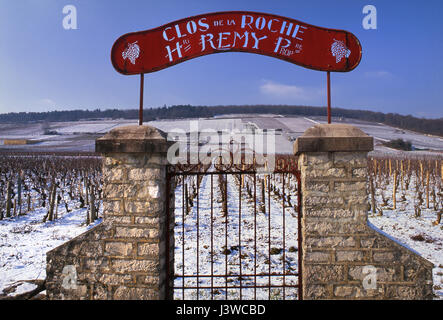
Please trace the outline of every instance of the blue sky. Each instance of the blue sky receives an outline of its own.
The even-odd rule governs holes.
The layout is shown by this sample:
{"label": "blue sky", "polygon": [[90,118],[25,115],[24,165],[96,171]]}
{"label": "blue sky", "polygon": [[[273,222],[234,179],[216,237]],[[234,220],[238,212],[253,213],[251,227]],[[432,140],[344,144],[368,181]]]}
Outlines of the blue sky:
{"label": "blue sky", "polygon": [[[149,29],[188,16],[217,11],[240,10],[263,12],[285,16],[308,23],[329,28],[343,29],[354,33],[362,43],[363,55],[360,65],[350,73],[335,73],[331,74],[332,88],[332,107],[338,107],[397,113],[429,118],[443,117],[443,36],[442,1],[331,0],[219,1],[210,0],[166,1],[44,0],[0,0],[0,113],[23,111],[44,111],[77,109],[138,108],[139,91],[139,76],[123,76],[114,70],[110,61],[110,52],[113,42],[124,33]],[[326,106],[326,73],[307,69],[270,57],[241,53],[223,53],[194,59],[145,76],[145,108],[179,104],[205,105],[282,104]],[[70,3],[77,8],[78,30],[65,30],[62,25],[64,15],[61,9]],[[363,6],[373,4],[377,10],[377,30],[365,30],[362,26]]]}

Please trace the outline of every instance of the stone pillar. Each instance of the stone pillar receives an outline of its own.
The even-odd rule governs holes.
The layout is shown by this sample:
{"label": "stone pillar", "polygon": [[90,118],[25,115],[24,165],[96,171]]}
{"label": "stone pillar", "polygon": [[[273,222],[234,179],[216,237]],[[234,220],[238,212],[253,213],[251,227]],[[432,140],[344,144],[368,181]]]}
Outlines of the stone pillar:
{"label": "stone pillar", "polygon": [[[174,211],[174,193],[167,196],[166,171],[166,153],[169,145],[163,132],[148,126],[129,126],[115,129],[96,141],[96,151],[104,154],[103,177],[103,209],[104,221],[96,227],[47,253],[47,294],[50,299],[171,299],[169,287],[173,280],[173,270],[168,269],[168,258],[173,265],[173,231],[174,221],[173,214],[167,219],[168,199],[170,213]],[[169,225],[169,244],[166,236]]]}
{"label": "stone pillar", "polygon": [[373,149],[373,139],[355,127],[338,124],[331,125],[321,124],[308,129],[294,144],[294,151],[299,157],[299,168],[301,172],[302,194],[302,283],[304,299],[428,299],[432,297],[432,264],[417,254],[379,232],[368,224],[367,214],[368,210],[367,187],[367,153]]}

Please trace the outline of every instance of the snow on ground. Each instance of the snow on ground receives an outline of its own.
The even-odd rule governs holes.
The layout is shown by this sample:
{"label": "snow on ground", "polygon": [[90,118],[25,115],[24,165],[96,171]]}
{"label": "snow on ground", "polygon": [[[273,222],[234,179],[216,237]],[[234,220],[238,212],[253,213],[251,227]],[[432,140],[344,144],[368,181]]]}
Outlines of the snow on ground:
{"label": "snow on ground", "polygon": [[[5,149],[33,151],[53,151],[57,150],[70,151],[86,151],[93,152],[95,147],[95,139],[116,127],[137,124],[137,120],[114,119],[116,120],[103,119],[99,120],[68,122],[56,122],[45,124],[3,124],[0,128],[0,150]],[[169,120],[157,120],[144,123],[156,127],[166,132],[175,132],[184,130],[186,132],[194,131],[196,122],[200,130],[211,129],[218,131],[225,130],[244,129],[248,123],[253,123],[262,129],[282,129],[281,134],[276,136],[276,153],[291,153],[293,140],[301,135],[309,128],[318,123],[325,123],[325,117],[284,117],[277,115],[248,114],[250,115],[229,115],[212,118]],[[395,153],[395,150],[383,147],[380,143],[388,140],[401,138],[406,141],[410,141],[414,147],[422,149],[430,149],[443,152],[443,138],[418,133],[381,124],[350,119],[334,119],[332,123],[344,123],[356,126],[375,139],[375,151]],[[2,139],[24,139],[41,140],[41,143],[23,146],[2,146]],[[51,132],[57,131],[58,135],[44,135],[47,130]]]}
{"label": "snow on ground", "polygon": [[433,225],[432,223],[436,218],[435,210],[427,209],[423,209],[421,217],[415,218],[413,210],[404,210],[383,210],[383,216],[369,214],[369,222],[380,230],[434,264],[433,275],[434,293],[438,298],[443,300],[443,225]]}
{"label": "snow on ground", "polygon": [[[443,224],[435,225],[431,222],[436,221],[436,212],[432,209],[423,209],[420,217],[416,218],[414,211],[414,194],[411,188],[406,194],[406,201],[402,201],[400,191],[397,196],[397,209],[387,206],[383,207],[383,216],[374,215],[369,212],[369,224],[391,238],[412,250],[434,264],[433,277],[435,299],[443,299]],[[221,212],[221,203],[216,200],[221,198],[220,189],[218,185],[218,176],[213,178],[213,262],[213,275],[226,275],[225,257],[228,265],[228,273],[236,276],[214,278],[214,285],[223,287],[214,291],[214,299],[224,299],[226,292],[224,287],[228,279],[228,286],[239,285],[239,224],[238,220],[239,204],[238,184],[232,175],[228,175],[228,226],[226,230],[226,221]],[[197,232],[197,204],[194,198],[194,208],[184,217],[185,225],[185,260],[184,273],[188,275],[197,275],[197,261],[200,275],[211,275],[211,212],[210,199],[211,185],[210,176],[204,176],[200,185],[198,223]],[[254,274],[254,246],[252,242],[254,237],[254,205],[243,187],[242,192],[241,252],[242,256],[242,274]],[[197,277],[180,277],[183,273],[183,224],[182,185],[176,188],[175,269],[175,287],[189,287],[197,285]],[[297,214],[293,208],[286,207],[285,214],[286,241],[285,248],[287,272],[297,273],[297,251],[288,248],[297,248]],[[267,240],[269,235],[268,230],[268,214],[263,214],[257,208],[257,237],[258,245],[257,254],[256,273],[268,272]],[[281,199],[272,193],[271,198],[271,248],[282,249],[282,206]],[[271,266],[272,272],[282,273],[282,251],[276,255],[271,255]],[[185,289],[185,299],[197,299],[197,290]],[[232,299],[239,298],[239,289],[228,289],[228,298]],[[261,289],[256,292],[259,299],[268,299],[268,289]],[[210,278],[199,277],[199,287],[210,286]],[[211,298],[210,290],[199,289],[199,298]],[[242,291],[243,299],[253,298],[253,289],[246,289]],[[286,298],[296,298],[297,290],[286,289]],[[252,285],[255,277],[242,277],[243,285]],[[272,289],[271,298],[281,298],[281,289]],[[176,289],[173,296],[177,299],[183,299],[182,289]],[[267,276],[257,277],[257,283],[266,285],[268,280]],[[297,284],[297,276],[285,278],[287,284]],[[280,285],[283,277],[273,277],[272,284]],[[393,191],[388,185],[384,191],[386,199]],[[376,196],[378,206],[382,203],[380,189]],[[197,242],[199,238],[199,255],[197,260]],[[230,250],[227,256],[223,253],[226,247]],[[261,192],[257,187],[257,198]],[[289,192],[295,195],[295,188]],[[281,188],[281,180],[276,184]],[[414,177],[410,185],[414,185]],[[257,207],[261,204],[257,199]],[[193,184],[188,180],[188,185]]]}
{"label": "snow on ground", "polygon": [[[46,212],[41,208],[22,216],[0,220],[0,291],[20,280],[45,279],[46,252],[71,239],[98,224],[100,220],[89,226],[85,225],[86,209],[76,209],[67,214],[60,206],[59,214],[60,218],[53,222],[41,223]],[[422,209],[421,217],[414,217],[413,201],[401,201],[399,192],[397,203],[397,210],[383,206],[383,216],[369,214],[369,220],[371,224],[433,263],[434,293],[443,300],[443,226],[431,224],[437,218],[433,209]],[[228,229],[225,228],[226,219],[221,212],[221,203],[217,201],[221,196],[217,176],[213,176],[213,226],[214,274],[226,275],[225,264],[227,258],[228,274],[239,275],[239,200],[238,183],[232,175],[228,175]],[[260,200],[257,198],[257,221],[256,230],[259,244],[257,248],[257,262],[254,267],[254,204],[243,187],[241,204],[242,208],[241,233],[242,274],[253,274],[256,267],[256,273],[268,272],[268,214],[260,211]],[[199,206],[199,270],[202,275],[210,273],[211,264],[210,221],[211,176],[204,176],[200,185]],[[282,241],[282,199],[271,193],[271,248],[276,248],[278,253],[271,255],[271,271],[281,273],[282,269]],[[286,231],[285,255],[287,273],[297,273],[297,222],[295,209],[286,205],[285,214],[285,225]],[[195,274],[197,259],[196,243],[197,235],[197,213],[196,204],[185,218],[185,274]],[[177,274],[181,274],[183,266],[182,251],[183,238],[182,227],[182,188],[179,184],[176,190],[175,269]],[[268,289],[257,289],[257,298],[268,299]],[[34,289],[30,283],[17,288],[16,294]],[[296,298],[297,289],[286,288],[286,298]],[[242,289],[243,298],[253,298],[254,289]],[[232,299],[239,297],[239,289],[230,289],[227,296]],[[297,276],[287,276],[285,280],[287,284],[297,285]],[[238,276],[228,278],[229,286],[241,284]],[[226,291],[222,288],[215,291],[215,298],[224,299]],[[196,290],[186,290],[185,298],[196,299]],[[254,277],[244,277],[242,279],[243,285],[253,285]],[[281,298],[281,289],[272,289],[271,298]],[[196,277],[190,277],[185,280],[186,286],[196,285]],[[222,277],[213,280],[215,285],[224,286],[226,278]],[[269,277],[257,276],[257,283],[266,285]],[[210,290],[200,290],[200,298],[210,298]],[[200,277],[200,286],[210,285],[210,279]],[[272,277],[272,284],[281,284],[282,277]],[[175,286],[181,286],[184,278],[178,277],[175,281]],[[181,299],[182,290],[176,289],[175,298]],[[380,193],[377,193],[377,203],[381,202]],[[406,199],[413,199],[412,190]],[[389,196],[389,187],[384,193]],[[227,233],[227,248],[224,244]],[[277,179],[276,186],[282,182]],[[257,194],[260,194],[258,182]],[[266,209],[268,204],[266,197]]]}
{"label": "snow on ground", "polygon": [[[88,226],[84,225],[86,209],[78,209],[66,214],[60,206],[61,218],[53,222],[42,223],[45,213],[44,209],[38,209],[24,216],[0,220],[0,291],[20,280],[45,279],[46,252],[82,233],[98,223]],[[401,201],[398,193],[398,210],[383,207],[383,216],[370,215],[369,220],[372,225],[409,247],[434,264],[434,293],[443,299],[443,235],[442,225],[432,225],[437,214],[431,209],[423,209],[421,217],[414,217],[414,193],[408,193],[405,201]],[[41,142],[41,147],[50,148],[59,147],[68,150],[94,151],[94,137],[88,133],[102,134],[117,126],[132,124],[128,121],[111,121],[52,124],[49,129],[58,131],[64,135],[47,137],[43,135],[44,128],[39,125],[18,127],[1,125],[0,138],[20,137],[25,138],[48,138],[46,142]],[[221,216],[220,209],[221,204],[216,200],[221,198],[217,177],[214,177],[214,255],[214,274],[225,274],[225,257],[228,261],[228,270],[235,274],[239,272],[238,227],[238,187],[233,176],[228,176],[228,212],[228,246],[225,248],[225,218]],[[263,129],[282,128],[282,134],[277,136],[277,153],[292,152],[292,143],[288,139],[299,136],[316,122],[324,122],[317,118],[289,117],[269,117],[256,115],[241,119],[199,119],[198,125],[200,129],[210,129],[221,130],[242,129],[252,123]],[[345,123],[356,125],[379,141],[396,138],[411,140],[415,146],[443,151],[443,139],[401,130],[383,125],[349,121]],[[199,266],[203,274],[207,274],[211,265],[210,261],[210,176],[204,176],[200,188],[199,233],[200,237]],[[242,195],[242,273],[252,273],[254,265],[254,255],[250,240],[253,236],[253,203],[243,190]],[[189,240],[197,238],[196,217],[197,213],[195,207],[185,218],[185,273],[192,273],[197,260],[196,244]],[[182,190],[179,186],[176,190],[176,272],[180,274],[183,264],[181,246],[183,241],[182,226]],[[272,219],[271,234],[271,245],[277,249],[282,248],[281,238],[282,212],[281,199],[271,196]],[[190,120],[151,121],[149,124],[170,132],[181,130],[191,131]],[[287,239],[285,255],[288,269],[295,273],[297,269],[296,250],[288,250],[292,246],[297,249],[296,236],[291,239]],[[287,232],[296,235],[296,214],[292,208],[286,208],[285,225]],[[257,216],[257,234],[265,240],[269,236],[267,226],[267,215],[260,212]],[[282,252],[271,256],[270,263],[272,269],[281,272]],[[258,252],[257,273],[268,268],[267,257]],[[400,153],[376,144],[375,152]],[[267,299],[268,289],[263,289],[257,292],[258,297]],[[233,289],[228,293],[233,298],[238,297],[239,291]],[[239,284],[240,279],[233,277],[229,279],[231,285]],[[40,147],[37,145],[16,147],[30,150]],[[297,283],[296,277],[286,277],[286,282]],[[185,279],[187,284],[196,284],[196,278]],[[186,297],[195,298],[195,293],[188,289]],[[250,297],[252,293],[249,289],[243,291],[244,297]],[[242,283],[251,283],[252,278],[245,277]],[[176,278],[175,286],[181,285],[182,278]],[[176,297],[181,299],[181,290],[175,290]],[[219,278],[219,285],[224,285],[225,278]],[[426,153],[408,152],[407,156]],[[217,295],[224,299],[223,288]],[[228,248],[231,252],[226,255],[221,252]],[[26,287],[22,285],[16,292],[24,291]],[[274,291],[273,297],[277,299],[280,293]],[[380,193],[377,193],[377,203],[381,202]],[[388,195],[393,192],[389,188],[384,192]],[[287,295],[297,295],[288,290]],[[275,277],[276,284],[281,278]],[[258,279],[267,283],[268,279]],[[204,285],[207,280],[200,279]],[[201,295],[209,294],[202,291]],[[84,133],[79,135],[73,133]]]}
{"label": "snow on ground", "polygon": [[[432,198],[430,196],[430,209],[425,208],[425,204],[421,204],[421,215],[416,218],[414,206],[419,203],[416,192],[416,176],[412,175],[410,179],[409,188],[407,189],[404,183],[400,183],[397,191],[396,200],[397,203],[395,211],[393,208],[393,177],[389,184],[379,182],[375,187],[376,193],[377,213],[368,212],[368,216],[369,224],[418,254],[434,264],[433,275],[434,289],[434,293],[438,298],[443,300],[443,223],[436,225],[432,223],[437,220],[437,215]],[[382,192],[387,202],[385,206],[383,203]],[[382,215],[379,214],[378,209],[382,209]],[[372,196],[369,193],[369,202]]]}
{"label": "snow on ground", "polygon": [[[40,208],[21,216],[10,218],[5,218],[0,221],[0,268],[1,272],[0,283],[0,294],[6,288],[20,280],[26,280],[45,279],[46,275],[46,252],[62,244],[100,223],[101,219],[97,220],[88,226],[85,224],[86,216],[86,208],[78,209],[74,209],[67,214],[61,206],[59,208],[59,219],[51,222],[42,222],[46,212],[45,208]],[[25,292],[33,289],[32,284],[23,284],[17,288],[13,295]]]}
{"label": "snow on ground", "polygon": [[[247,181],[253,186],[252,176],[247,176],[242,190],[241,205],[239,201],[239,183],[233,175],[227,175],[228,187],[228,215],[223,217],[220,200],[221,196],[217,175],[212,177],[213,201],[213,260],[211,266],[211,176],[204,175],[201,182],[198,203],[198,220],[197,216],[197,198],[193,199],[194,205],[188,215],[183,211],[182,183],[176,188],[175,262],[175,287],[197,287],[197,277],[180,277],[183,273],[183,214],[184,216],[184,262],[184,275],[196,275],[198,266],[200,287],[211,286],[211,279],[203,276],[213,274],[219,276],[213,279],[213,285],[221,288],[214,289],[214,299],[225,299],[226,293],[225,286],[253,286],[256,279],[258,286],[265,286],[269,284],[270,277],[259,274],[283,274],[283,251],[285,255],[286,266],[285,271],[285,280],[285,299],[297,299],[297,287],[290,287],[298,284],[297,221],[297,212],[285,203],[285,244],[283,249],[283,214],[282,199],[271,193],[270,204],[266,192],[266,214],[260,210],[259,187],[257,187],[256,222],[254,218],[254,201],[248,196],[245,186]],[[282,299],[282,288],[272,288],[270,293],[268,288],[260,288],[255,292],[257,299]],[[242,299],[254,299],[254,288],[242,289]],[[228,299],[240,299],[240,289],[228,289],[227,295]],[[211,289],[199,289],[199,299],[211,299]],[[185,299],[197,299],[197,290],[185,289]],[[271,278],[271,285],[283,285],[283,277],[274,275]],[[177,288],[174,292],[175,299],[183,299],[183,291]],[[281,188],[281,176],[277,175],[275,185]],[[197,259],[197,239],[199,239],[199,250]],[[273,252],[269,254],[268,240],[270,239],[270,248]],[[285,184],[288,189],[289,182],[286,177]],[[269,204],[271,209],[270,221],[268,209]],[[238,219],[241,206],[241,220]],[[240,270],[240,255],[241,257],[241,273]],[[257,175],[257,179],[264,177]],[[255,233],[257,238],[255,247]],[[219,275],[232,275],[227,277]]]}

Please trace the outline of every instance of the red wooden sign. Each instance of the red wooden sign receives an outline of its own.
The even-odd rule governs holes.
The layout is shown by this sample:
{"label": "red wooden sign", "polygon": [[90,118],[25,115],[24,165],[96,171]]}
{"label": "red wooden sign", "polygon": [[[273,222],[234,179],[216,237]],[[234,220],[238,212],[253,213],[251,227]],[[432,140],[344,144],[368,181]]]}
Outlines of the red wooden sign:
{"label": "red wooden sign", "polygon": [[319,27],[288,18],[269,14],[241,11],[243,12],[223,12],[200,15],[179,20],[154,29],[122,35],[114,44],[111,53],[111,58],[113,65],[118,72],[128,75],[146,73],[157,71],[193,58],[209,54],[224,52],[247,52],[265,55],[277,58],[311,69],[324,71],[345,72],[353,70],[360,63],[362,50],[359,40],[350,32]]}

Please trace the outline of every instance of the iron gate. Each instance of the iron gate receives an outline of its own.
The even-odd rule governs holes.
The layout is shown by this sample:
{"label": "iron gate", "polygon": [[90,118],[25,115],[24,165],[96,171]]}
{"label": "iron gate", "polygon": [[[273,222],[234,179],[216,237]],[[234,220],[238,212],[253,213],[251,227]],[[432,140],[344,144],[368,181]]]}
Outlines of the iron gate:
{"label": "iron gate", "polygon": [[167,169],[167,178],[168,190],[175,193],[174,260],[174,265],[169,265],[167,274],[174,275],[172,288],[168,288],[173,299],[302,299],[301,266],[302,249],[300,236],[301,206],[300,172],[297,167],[297,158],[289,155],[276,156],[274,171],[265,173],[259,172],[257,165],[234,164],[188,165],[169,165]]}

